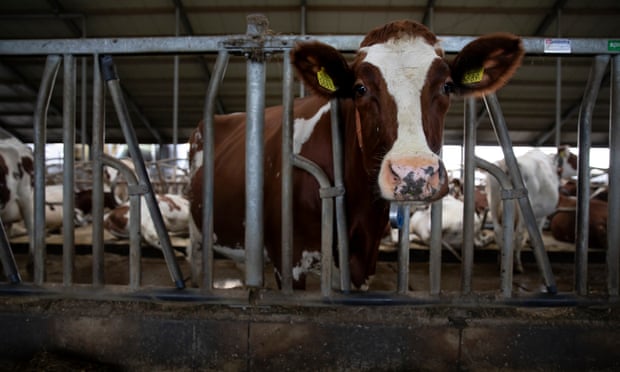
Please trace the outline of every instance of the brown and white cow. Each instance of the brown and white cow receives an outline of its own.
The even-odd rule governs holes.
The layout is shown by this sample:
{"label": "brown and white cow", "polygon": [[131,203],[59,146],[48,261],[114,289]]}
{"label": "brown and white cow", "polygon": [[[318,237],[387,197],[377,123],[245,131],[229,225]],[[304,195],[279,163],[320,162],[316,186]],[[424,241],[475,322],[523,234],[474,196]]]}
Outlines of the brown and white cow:
{"label": "brown and white cow", "polygon": [[32,150],[28,146],[14,138],[7,138],[5,139],[0,139],[0,218],[5,227],[10,227],[13,223],[23,221],[27,231],[30,236],[30,253],[32,256],[33,250],[33,213],[34,163]]}
{"label": "brown and white cow", "polygon": [[[161,214],[168,233],[172,235],[188,236],[189,232],[189,201],[185,197],[175,194],[155,194]],[[115,237],[125,239],[129,238],[129,230],[130,210],[129,203],[123,203],[112,210],[104,217],[104,228]],[[141,207],[140,215],[141,219],[141,233],[144,240],[149,245],[157,248],[161,248],[159,236],[152,219],[145,199],[142,196],[140,205]]]}
{"label": "brown and white cow", "polygon": [[[332,178],[333,172],[330,127],[330,99],[338,98],[340,124],[344,145],[344,180],[350,252],[351,283],[360,288],[374,274],[380,243],[387,221],[390,201],[429,203],[442,197],[448,192],[448,176],[439,155],[442,139],[443,125],[451,94],[479,96],[500,88],[517,69],[523,54],[522,44],[518,37],[506,33],[484,36],[471,42],[451,61],[445,59],[438,38],[423,25],[408,21],[398,21],[373,29],[365,36],[353,61],[349,64],[344,55],[331,46],[317,42],[299,43],[291,52],[293,63],[298,75],[314,94],[294,102],[294,151],[316,163]],[[236,248],[242,245],[244,236],[244,211],[245,114],[215,116],[214,229],[217,244]],[[276,269],[280,271],[281,221],[281,139],[282,107],[270,107],[265,110],[264,149],[264,245]],[[321,202],[317,182],[304,171],[294,170],[294,287],[305,287],[305,265],[300,261],[310,253],[318,260],[320,249]],[[190,198],[195,228],[202,225],[202,122],[190,138]]]}

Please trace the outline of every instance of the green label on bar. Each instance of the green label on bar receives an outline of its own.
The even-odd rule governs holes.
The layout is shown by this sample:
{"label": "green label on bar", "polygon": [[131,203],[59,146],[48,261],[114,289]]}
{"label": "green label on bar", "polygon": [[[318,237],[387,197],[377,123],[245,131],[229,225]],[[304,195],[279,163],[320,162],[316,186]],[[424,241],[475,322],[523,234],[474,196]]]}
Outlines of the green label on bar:
{"label": "green label on bar", "polygon": [[608,51],[615,51],[620,52],[620,40],[608,40]]}

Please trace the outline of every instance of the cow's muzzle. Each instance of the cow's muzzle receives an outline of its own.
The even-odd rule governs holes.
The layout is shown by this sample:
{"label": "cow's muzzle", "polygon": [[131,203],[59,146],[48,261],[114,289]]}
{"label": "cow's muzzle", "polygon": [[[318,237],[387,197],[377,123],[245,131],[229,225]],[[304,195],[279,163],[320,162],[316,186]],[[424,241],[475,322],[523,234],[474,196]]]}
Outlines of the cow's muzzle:
{"label": "cow's muzzle", "polygon": [[435,154],[430,155],[418,156],[386,160],[383,165],[379,177],[379,184],[382,195],[385,199],[390,200],[420,202],[428,203],[439,199],[447,194],[448,190],[448,180],[447,173],[442,161]]}

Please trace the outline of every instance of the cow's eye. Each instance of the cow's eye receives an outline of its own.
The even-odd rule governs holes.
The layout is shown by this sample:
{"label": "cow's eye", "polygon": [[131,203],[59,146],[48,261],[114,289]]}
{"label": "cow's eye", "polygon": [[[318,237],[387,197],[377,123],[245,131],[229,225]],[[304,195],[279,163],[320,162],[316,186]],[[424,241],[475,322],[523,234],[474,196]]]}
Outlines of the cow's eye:
{"label": "cow's eye", "polygon": [[356,95],[360,97],[365,95],[367,92],[367,87],[362,84],[356,84],[354,87],[354,91]]}

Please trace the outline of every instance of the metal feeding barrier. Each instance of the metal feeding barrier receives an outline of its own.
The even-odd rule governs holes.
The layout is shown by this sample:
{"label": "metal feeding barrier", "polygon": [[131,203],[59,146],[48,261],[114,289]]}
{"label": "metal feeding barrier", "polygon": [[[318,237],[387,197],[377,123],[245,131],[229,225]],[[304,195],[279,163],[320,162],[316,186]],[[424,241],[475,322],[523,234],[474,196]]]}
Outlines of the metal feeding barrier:
{"label": "metal feeding barrier", "polygon": [[[339,257],[348,257],[347,224],[344,211],[343,158],[337,127],[337,101],[332,102],[334,180],[330,180],[316,164],[292,153],[293,119],[293,73],[288,53],[297,41],[317,40],[329,44],[342,51],[356,51],[361,40],[360,36],[285,36],[269,34],[264,17],[251,16],[246,34],[216,37],[176,37],[109,39],[27,40],[0,40],[0,55],[48,55],[34,116],[35,134],[35,225],[44,224],[44,189],[45,157],[44,152],[47,109],[59,65],[64,62],[63,120],[65,151],[64,185],[74,185],[73,163],[75,136],[75,56],[92,56],[94,62],[93,79],[93,220],[100,221],[103,217],[102,168],[104,164],[122,167],[103,156],[104,133],[103,128],[104,82],[112,99],[134,163],[137,177],[132,179],[127,169],[123,169],[131,188],[133,217],[139,218],[139,198],[144,196],[160,236],[163,251],[173,285],[183,291],[168,291],[164,288],[141,288],[140,283],[139,247],[131,246],[131,281],[126,296],[188,300],[218,300],[223,298],[220,291],[214,291],[213,212],[214,115],[217,105],[217,96],[230,56],[245,56],[247,63],[246,221],[245,240],[245,285],[252,291],[263,287],[263,145],[266,64],[269,55],[282,54],[283,68],[282,260],[281,298],[294,298],[292,286],[292,194],[292,171],[297,167],[313,175],[319,183],[323,200],[322,261],[320,302],[355,304],[433,303],[471,300],[473,257],[473,209],[474,171],[476,167],[484,169],[497,178],[502,188],[505,200],[516,199],[526,221],[540,275],[548,293],[543,297],[515,298],[512,293],[512,231],[507,227],[501,252],[500,296],[491,301],[517,304],[528,303],[574,304],[587,300],[587,288],[588,162],[592,108],[597,96],[602,74],[610,64],[612,75],[610,134],[609,222],[619,221],[620,201],[620,152],[619,126],[620,56],[607,52],[602,41],[595,39],[573,39],[572,54],[595,54],[594,62],[580,113],[579,128],[579,197],[576,254],[576,297],[571,293],[558,295],[554,276],[524,188],[498,100],[495,95],[485,96],[484,101],[506,160],[510,177],[493,165],[475,157],[475,111],[473,99],[467,99],[465,124],[464,223],[461,293],[441,293],[441,219],[439,203],[433,205],[433,224],[429,263],[430,286],[428,296],[416,297],[409,291],[409,204],[393,204],[391,214],[393,226],[400,228],[397,289],[390,293],[351,293],[348,260],[339,260],[341,279],[336,289],[331,287],[332,246],[336,245]],[[180,54],[184,53],[217,53],[217,58],[208,86],[204,108],[204,181],[202,240],[191,244],[202,247],[199,259],[191,262],[191,274],[199,285],[199,289],[187,288],[171,247],[122,94],[112,56],[127,54]],[[45,234],[40,228],[33,236],[35,246],[33,286],[22,283],[5,232],[0,232],[0,256],[9,284],[0,286],[3,293],[63,291],[68,288],[75,290],[70,268],[73,264],[73,227],[71,213],[64,213],[63,233],[66,239],[63,249],[65,275],[62,288],[47,286],[45,280]],[[617,298],[619,285],[620,230],[610,225],[607,256],[607,290],[609,298]],[[93,224],[93,286],[80,287],[87,297],[92,287],[105,288],[103,268],[103,233],[101,224]],[[442,46],[447,53],[458,52],[472,37],[442,37]],[[543,53],[543,39],[524,38],[526,53]],[[63,204],[64,212],[73,210],[73,189],[66,186]],[[513,203],[505,203],[504,221],[514,221]]]}

